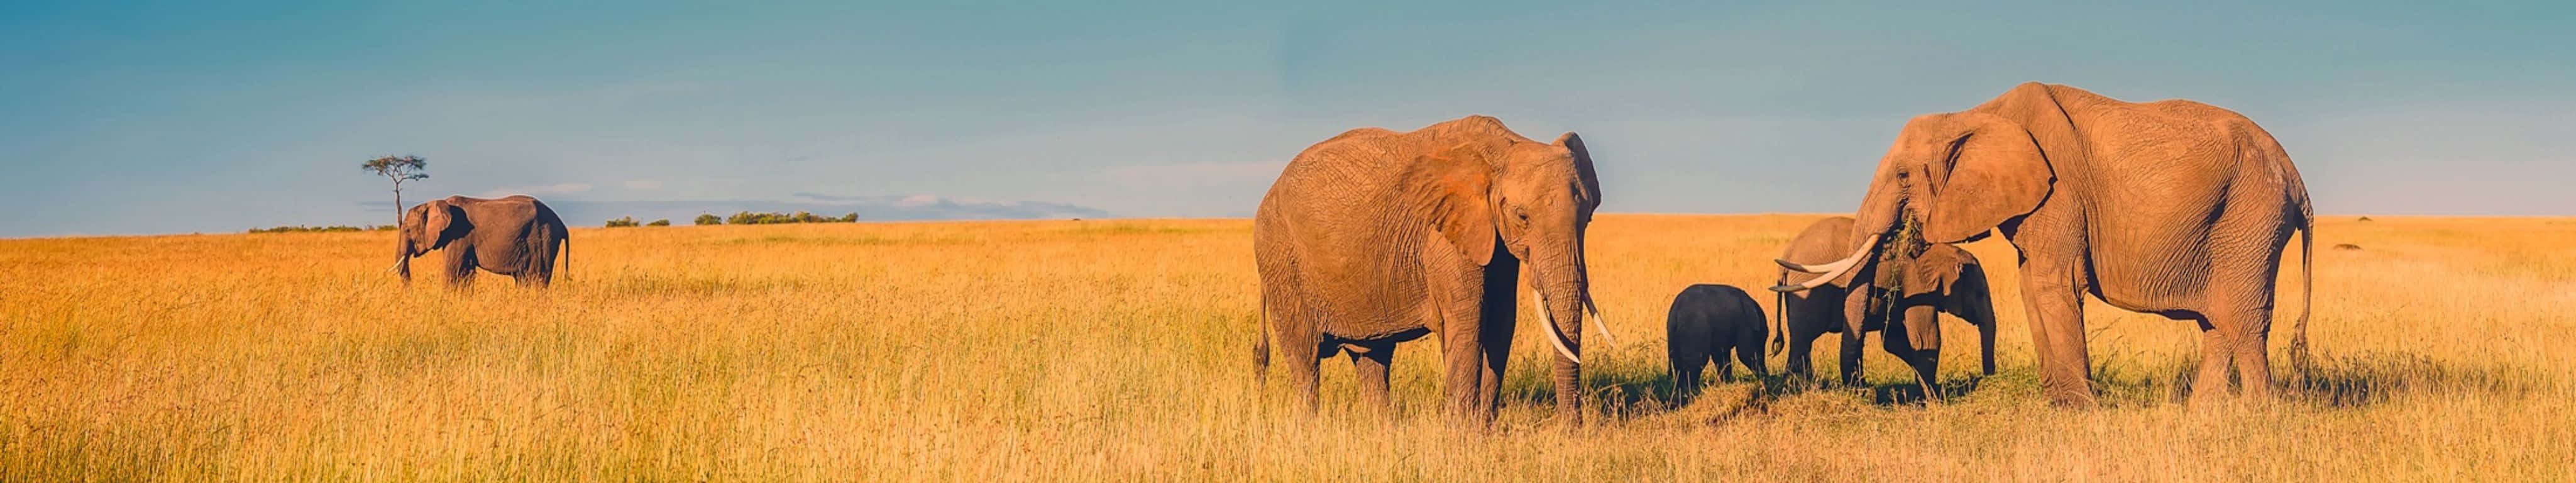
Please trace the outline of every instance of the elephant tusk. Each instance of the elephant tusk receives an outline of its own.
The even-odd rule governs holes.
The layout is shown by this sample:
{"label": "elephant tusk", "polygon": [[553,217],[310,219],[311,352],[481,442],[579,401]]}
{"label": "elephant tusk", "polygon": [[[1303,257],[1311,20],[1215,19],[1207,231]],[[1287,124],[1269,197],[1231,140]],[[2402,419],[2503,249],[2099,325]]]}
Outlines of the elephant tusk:
{"label": "elephant tusk", "polygon": [[1576,364],[1581,364],[1580,358],[1567,342],[1569,339],[1553,320],[1547,300],[1537,290],[1532,289],[1533,302],[1537,309],[1542,322],[1549,332],[1551,336],[1549,340],[1557,352],[1567,360]]}
{"label": "elephant tusk", "polygon": [[1874,236],[1867,242],[1862,244],[1854,253],[1842,260],[1815,267],[1807,267],[1783,260],[1775,259],[1782,267],[1803,272],[1808,268],[1827,268],[1822,274],[1803,282],[1772,286],[1771,290],[1781,292],[1793,292],[1811,289],[1830,283],[1838,279],[1859,265],[1859,261],[1877,247],[1878,243],[1883,237]]}
{"label": "elephant tusk", "polygon": [[1618,344],[1615,337],[1607,327],[1601,316],[1596,303],[1587,299],[1585,303],[1588,318],[1585,323],[1594,326],[1603,337],[1606,345],[1615,348]]}

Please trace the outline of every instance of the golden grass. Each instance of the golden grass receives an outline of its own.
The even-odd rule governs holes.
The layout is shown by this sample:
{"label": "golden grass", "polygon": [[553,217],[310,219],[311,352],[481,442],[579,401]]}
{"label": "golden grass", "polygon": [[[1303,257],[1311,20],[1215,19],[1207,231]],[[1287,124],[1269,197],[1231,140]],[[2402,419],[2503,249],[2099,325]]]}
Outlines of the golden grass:
{"label": "golden grass", "polygon": [[[1280,393],[1257,393],[1249,367],[1257,301],[1246,220],[1071,221],[577,229],[570,278],[540,293],[487,274],[469,293],[442,291],[434,279],[406,289],[385,272],[388,232],[0,240],[0,480],[1317,480],[1696,480],[1721,477],[1839,481],[1923,479],[2236,481],[2568,479],[2576,453],[2576,255],[2576,220],[2333,217],[2321,225],[2314,337],[2321,367],[2279,403],[2185,408],[2176,397],[2198,350],[2190,325],[2089,304],[2104,409],[2052,410],[2039,397],[2009,246],[1993,240],[1972,247],[1998,273],[2002,374],[1974,378],[1972,353],[1954,346],[1943,370],[1949,401],[1922,406],[1901,390],[1910,376],[1876,347],[1868,351],[1869,389],[1794,389],[1760,407],[1738,408],[1759,384],[1727,384],[1687,407],[1668,408],[1660,317],[1674,292],[1692,282],[1764,287],[1782,243],[1816,216],[1603,216],[1594,231],[1596,295],[1626,346],[1587,349],[1595,415],[1580,429],[1557,424],[1536,329],[1523,326],[1500,420],[1491,431],[1450,429],[1438,413],[1437,345],[1427,340],[1399,348],[1391,422],[1356,416],[1349,364],[1326,360],[1323,416],[1290,417]],[[1950,341],[1974,340],[1966,326],[1952,322]],[[2281,330],[2301,307],[2285,298]]]}

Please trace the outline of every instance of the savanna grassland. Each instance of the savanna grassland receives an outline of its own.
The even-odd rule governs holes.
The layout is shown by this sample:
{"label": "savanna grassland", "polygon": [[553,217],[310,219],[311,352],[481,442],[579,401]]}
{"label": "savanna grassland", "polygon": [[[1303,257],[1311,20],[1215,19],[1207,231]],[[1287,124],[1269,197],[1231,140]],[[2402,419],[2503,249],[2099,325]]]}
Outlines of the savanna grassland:
{"label": "savanna grassland", "polygon": [[[1571,428],[1552,409],[1544,340],[1524,321],[1500,418],[1491,429],[1453,428],[1438,413],[1437,343],[1425,339],[1399,348],[1394,412],[1382,421],[1357,410],[1349,363],[1325,360],[1321,416],[1290,415],[1282,387],[1258,392],[1250,367],[1258,304],[1247,220],[1111,220],[575,229],[569,273],[549,291],[526,290],[490,274],[462,293],[426,277],[407,288],[388,272],[391,232],[0,240],[0,481],[91,480],[1319,480],[1696,480],[1721,477],[1795,481],[1960,480],[2350,481],[2569,480],[2576,455],[2576,220],[2329,217],[2318,227],[2313,371],[2292,372],[2282,346],[2299,306],[2295,269],[2287,273],[2273,351],[2284,399],[2196,408],[2180,403],[2200,339],[2193,325],[2087,303],[2102,409],[2053,410],[2040,397],[2009,244],[1973,244],[1998,281],[2001,374],[1979,378],[1970,346],[1953,342],[1943,365],[1943,401],[1925,404],[1899,363],[1870,344],[1867,388],[1817,388],[1777,380],[1723,384],[1689,405],[1670,407],[1661,318],[1673,293],[1692,282],[1767,287],[1782,245],[1816,215],[1709,216],[1605,215],[1592,229],[1595,295],[1623,345],[1586,347],[1589,421]],[[1974,341],[1973,330],[1952,320],[1946,340]]]}

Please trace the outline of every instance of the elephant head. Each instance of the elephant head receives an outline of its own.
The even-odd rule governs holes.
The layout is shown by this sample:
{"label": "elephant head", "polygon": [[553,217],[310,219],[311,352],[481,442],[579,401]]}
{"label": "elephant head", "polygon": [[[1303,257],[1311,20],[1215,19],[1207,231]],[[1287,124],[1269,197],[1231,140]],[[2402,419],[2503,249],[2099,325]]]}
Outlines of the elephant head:
{"label": "elephant head", "polygon": [[1480,141],[1461,142],[1424,155],[1414,164],[1413,185],[1423,187],[1415,198],[1417,209],[1442,240],[1479,266],[1490,264],[1498,248],[1523,262],[1532,276],[1529,283],[1556,350],[1569,361],[1579,363],[1579,341],[1584,313],[1592,314],[1597,324],[1598,310],[1591,300],[1585,252],[1585,232],[1600,201],[1599,186],[1589,155],[1579,135],[1568,132],[1549,145],[1518,139],[1500,143]]}
{"label": "elephant head", "polygon": [[443,247],[456,238],[452,234],[461,233],[460,226],[464,218],[463,210],[451,199],[432,200],[410,208],[406,213],[399,228],[397,238],[398,256],[394,269],[407,283],[411,276],[409,259]]}
{"label": "elephant head", "polygon": [[1851,236],[1857,249],[1845,259],[1821,265],[1803,265],[1782,260],[1778,263],[1793,270],[1827,274],[1802,283],[1778,286],[1774,290],[1795,291],[1829,284],[1847,284],[1860,267],[1878,260],[1916,256],[1929,244],[1963,243],[1976,240],[2037,209],[2053,192],[2054,172],[2030,131],[2020,123],[1987,112],[1971,111],[1919,116],[1909,121],[1884,157],[1856,215]]}

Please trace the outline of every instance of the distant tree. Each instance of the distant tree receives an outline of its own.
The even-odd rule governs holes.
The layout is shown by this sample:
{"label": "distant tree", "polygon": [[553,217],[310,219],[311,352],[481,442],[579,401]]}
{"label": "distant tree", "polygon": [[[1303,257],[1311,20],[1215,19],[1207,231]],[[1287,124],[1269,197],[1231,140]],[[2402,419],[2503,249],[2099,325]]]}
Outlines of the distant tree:
{"label": "distant tree", "polygon": [[671,225],[671,222],[667,219],[657,219],[657,220],[647,223],[646,226],[662,227]]}
{"label": "distant tree", "polygon": [[724,219],[712,214],[701,214],[692,221],[696,225],[720,225],[724,223]]}
{"label": "distant tree", "polygon": [[611,228],[620,227],[634,227],[640,225],[631,216],[629,217],[621,217],[617,219],[608,220],[603,226]]}
{"label": "distant tree", "polygon": [[389,178],[393,182],[394,210],[399,225],[407,207],[402,204],[401,197],[402,184],[407,181],[420,180],[430,177],[425,173],[426,159],[413,155],[383,157],[365,161],[362,165],[362,170]]}
{"label": "distant tree", "polygon": [[841,222],[855,222],[858,218],[858,214],[854,212],[845,214],[837,220]]}

